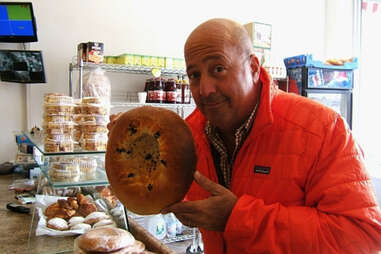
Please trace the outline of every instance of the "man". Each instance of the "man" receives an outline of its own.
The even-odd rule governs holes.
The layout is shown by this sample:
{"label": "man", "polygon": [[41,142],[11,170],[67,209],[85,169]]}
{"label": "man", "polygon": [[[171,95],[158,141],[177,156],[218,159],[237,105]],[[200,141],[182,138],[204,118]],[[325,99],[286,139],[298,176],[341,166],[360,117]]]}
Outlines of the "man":
{"label": "man", "polygon": [[361,152],[356,145],[351,133],[342,117],[332,110],[301,96],[284,93],[273,86],[271,78],[260,65],[252,50],[252,46],[249,36],[241,25],[227,19],[212,19],[198,26],[187,39],[184,51],[190,86],[197,108],[187,119],[193,133],[197,148],[198,161],[195,179],[187,195],[187,200],[164,209],[162,213],[174,212],[184,224],[199,228],[202,233],[206,254],[217,253],[375,253],[381,248],[381,216],[368,175],[365,170]]}

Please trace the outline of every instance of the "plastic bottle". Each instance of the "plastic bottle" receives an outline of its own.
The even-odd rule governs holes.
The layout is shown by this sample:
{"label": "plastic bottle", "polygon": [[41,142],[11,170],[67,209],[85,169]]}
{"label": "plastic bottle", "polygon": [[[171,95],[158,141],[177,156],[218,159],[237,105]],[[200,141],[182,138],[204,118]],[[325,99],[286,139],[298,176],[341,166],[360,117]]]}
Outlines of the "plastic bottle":
{"label": "plastic bottle", "polygon": [[165,83],[165,103],[169,103],[173,104],[176,103],[177,97],[177,93],[176,82],[174,79],[170,78]]}
{"label": "plastic bottle", "polygon": [[156,214],[158,215],[154,215],[150,216],[147,220],[146,229],[154,236],[158,239],[161,240],[165,237],[167,233],[166,228],[166,224],[164,218],[162,214]]}
{"label": "plastic bottle", "polygon": [[176,104],[181,104],[182,102],[182,87],[180,77],[177,77],[176,82],[177,97],[176,98]]}
{"label": "plastic bottle", "polygon": [[186,104],[190,104],[190,96],[191,96],[189,83],[185,78],[183,75],[182,80],[182,103]]}
{"label": "plastic bottle", "polygon": [[176,218],[173,213],[169,213],[164,216],[164,218],[166,223],[167,237],[170,238],[175,237],[177,233],[176,222],[177,219]]}

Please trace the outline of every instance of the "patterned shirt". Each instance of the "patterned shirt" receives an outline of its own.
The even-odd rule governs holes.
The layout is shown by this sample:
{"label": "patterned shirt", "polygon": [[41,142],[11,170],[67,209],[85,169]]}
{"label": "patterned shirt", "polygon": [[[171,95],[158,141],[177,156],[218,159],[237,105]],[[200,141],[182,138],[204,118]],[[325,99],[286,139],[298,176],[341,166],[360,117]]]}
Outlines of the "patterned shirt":
{"label": "patterned shirt", "polygon": [[211,148],[215,166],[219,180],[219,183],[223,185],[227,188],[229,188],[231,180],[232,171],[232,167],[234,163],[235,158],[239,150],[243,144],[251,130],[255,117],[256,110],[259,103],[259,100],[250,115],[248,119],[236,130],[235,135],[235,147],[231,158],[229,158],[229,154],[227,148],[222,139],[219,130],[208,121],[207,122],[204,130],[211,144]]}

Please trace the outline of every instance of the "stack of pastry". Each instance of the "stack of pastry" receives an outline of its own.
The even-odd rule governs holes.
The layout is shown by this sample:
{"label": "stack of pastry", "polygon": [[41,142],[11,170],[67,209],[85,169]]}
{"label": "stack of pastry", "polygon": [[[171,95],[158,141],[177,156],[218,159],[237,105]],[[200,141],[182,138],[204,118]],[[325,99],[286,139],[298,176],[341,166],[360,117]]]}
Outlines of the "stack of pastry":
{"label": "stack of pastry", "polygon": [[70,152],[74,150],[74,143],[72,137],[74,125],[72,121],[73,110],[74,106],[72,97],[63,94],[57,93],[49,93],[44,95],[44,105],[43,124],[43,128],[45,133],[44,146],[46,152]]}
{"label": "stack of pastry", "polygon": [[100,98],[94,97],[86,97],[82,98],[81,113],[82,118],[81,125],[82,138],[81,139],[81,145],[82,149],[90,151],[102,151],[106,150],[107,138],[107,125],[109,118],[109,105],[104,103]]}
{"label": "stack of pastry", "polygon": [[75,123],[74,128],[73,134],[74,146],[76,150],[80,150],[80,141],[82,134],[81,124],[82,120],[81,107],[81,103],[80,99],[78,99],[74,101],[74,107],[73,122]]}

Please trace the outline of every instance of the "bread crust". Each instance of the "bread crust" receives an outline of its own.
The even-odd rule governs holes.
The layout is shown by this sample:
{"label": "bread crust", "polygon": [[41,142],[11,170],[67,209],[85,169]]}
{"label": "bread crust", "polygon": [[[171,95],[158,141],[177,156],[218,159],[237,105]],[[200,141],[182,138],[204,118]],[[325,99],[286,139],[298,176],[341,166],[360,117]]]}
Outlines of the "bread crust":
{"label": "bread crust", "polygon": [[164,208],[183,199],[193,180],[193,174],[195,170],[197,161],[195,145],[191,131],[187,124],[182,118],[172,111],[163,108],[144,106],[122,113],[112,126],[107,146],[106,157],[106,170],[109,181],[116,196],[129,210],[135,213],[145,215],[158,213]]}

